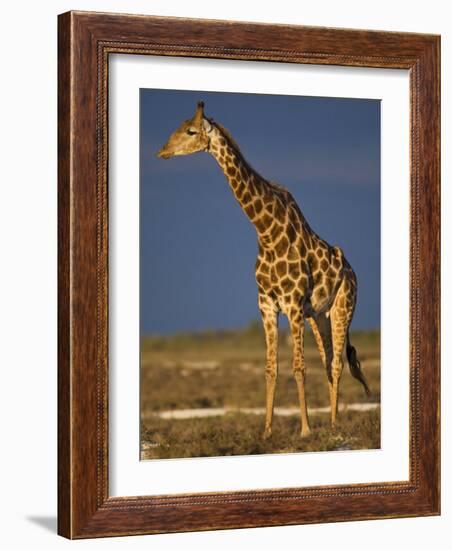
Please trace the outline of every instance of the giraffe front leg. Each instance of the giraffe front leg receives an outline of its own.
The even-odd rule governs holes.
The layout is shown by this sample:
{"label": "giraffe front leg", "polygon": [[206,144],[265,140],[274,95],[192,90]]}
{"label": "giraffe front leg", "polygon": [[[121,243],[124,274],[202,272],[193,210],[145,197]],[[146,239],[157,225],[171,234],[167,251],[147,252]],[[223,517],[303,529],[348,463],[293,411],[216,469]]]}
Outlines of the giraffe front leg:
{"label": "giraffe front leg", "polygon": [[296,382],[298,391],[301,417],[301,437],[305,437],[309,435],[310,431],[305,393],[305,377],[306,371],[304,359],[304,319],[300,310],[298,308],[290,310],[289,321],[293,343],[293,372]]}
{"label": "giraffe front leg", "polygon": [[266,405],[265,428],[263,436],[266,439],[270,437],[272,432],[272,424],[274,405],[274,399],[278,367],[277,358],[278,336],[278,310],[271,298],[264,294],[259,294],[259,306],[262,316],[266,342],[266,365],[265,369],[266,389]]}

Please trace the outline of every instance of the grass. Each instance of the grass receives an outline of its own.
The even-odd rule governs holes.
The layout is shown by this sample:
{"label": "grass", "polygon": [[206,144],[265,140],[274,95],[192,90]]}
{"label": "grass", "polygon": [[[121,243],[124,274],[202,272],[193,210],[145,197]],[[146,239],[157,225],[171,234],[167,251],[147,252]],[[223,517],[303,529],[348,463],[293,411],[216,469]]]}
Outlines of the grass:
{"label": "grass", "polygon": [[341,415],[339,427],[332,431],[329,425],[329,416],[324,414],[311,417],[311,435],[303,439],[299,435],[299,420],[296,416],[286,417],[275,417],[272,437],[266,440],[262,439],[263,416],[235,413],[220,417],[200,418],[179,420],[164,420],[156,417],[143,429],[142,438],[143,443],[142,454],[143,459],[157,458],[225,456],[308,451],[324,451],[362,449],[374,449],[380,447],[380,419],[379,410],[364,412],[345,412]]}
{"label": "grass", "polygon": [[[238,408],[263,408],[265,404],[265,380],[264,376],[265,348],[263,336],[259,325],[253,324],[243,331],[209,332],[195,335],[183,334],[170,337],[150,337],[142,340],[141,394],[142,458],[165,458],[207,456],[221,456],[288,452],[378,448],[380,444],[380,409],[365,412],[345,411],[339,413],[339,425],[333,433],[329,428],[329,414],[310,415],[312,433],[308,438],[300,439],[299,416],[275,417],[271,440],[263,441],[262,436],[264,420],[262,415],[246,414],[238,412],[216,417],[184,419],[160,419],[157,413],[168,410],[229,407]],[[340,404],[380,402],[380,341],[378,332],[352,333],[352,339],[372,391],[370,400],[365,394],[360,384],[352,378],[345,366],[340,385]],[[327,379],[312,337],[307,332],[305,355],[307,369],[306,392],[308,407],[324,407],[329,405]],[[298,407],[298,399],[296,386],[291,369],[291,346],[286,334],[281,330],[279,350],[279,371],[275,400],[275,407]]]}

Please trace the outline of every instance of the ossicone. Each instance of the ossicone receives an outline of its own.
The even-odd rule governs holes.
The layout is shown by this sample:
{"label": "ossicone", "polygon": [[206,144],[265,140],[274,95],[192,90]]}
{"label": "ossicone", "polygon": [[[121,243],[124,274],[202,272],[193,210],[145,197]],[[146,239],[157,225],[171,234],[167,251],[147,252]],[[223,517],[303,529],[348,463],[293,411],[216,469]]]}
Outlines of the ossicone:
{"label": "ossicone", "polygon": [[199,101],[197,104],[197,108],[193,119],[195,123],[201,123],[202,120],[204,116],[204,103],[203,101]]}

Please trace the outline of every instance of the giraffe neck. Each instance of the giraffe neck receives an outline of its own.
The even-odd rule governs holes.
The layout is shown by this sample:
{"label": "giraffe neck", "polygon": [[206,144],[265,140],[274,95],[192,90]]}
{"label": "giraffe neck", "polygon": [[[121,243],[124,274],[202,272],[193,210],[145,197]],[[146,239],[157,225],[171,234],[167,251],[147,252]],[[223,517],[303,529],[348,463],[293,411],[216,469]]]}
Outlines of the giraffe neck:
{"label": "giraffe neck", "polygon": [[233,193],[243,210],[255,227],[260,241],[264,246],[274,240],[272,236],[272,227],[275,216],[282,225],[286,216],[285,207],[280,195],[286,191],[266,180],[255,171],[244,158],[237,145],[223,128],[212,122],[212,128],[209,134],[210,141],[208,151],[216,160],[226,177]]}

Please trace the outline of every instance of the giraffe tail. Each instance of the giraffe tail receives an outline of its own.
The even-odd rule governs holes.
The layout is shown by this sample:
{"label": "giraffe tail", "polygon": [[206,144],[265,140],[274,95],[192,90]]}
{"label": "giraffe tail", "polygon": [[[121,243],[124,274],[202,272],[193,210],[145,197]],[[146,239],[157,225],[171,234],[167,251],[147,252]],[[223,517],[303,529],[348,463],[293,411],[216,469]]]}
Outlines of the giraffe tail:
{"label": "giraffe tail", "polygon": [[351,345],[349,335],[347,331],[346,352],[347,358],[349,365],[350,371],[352,376],[360,382],[363,386],[367,396],[369,397],[371,394],[370,390],[361,368],[360,361],[358,360],[356,351],[355,347]]}

